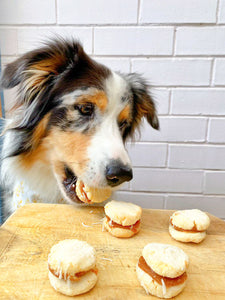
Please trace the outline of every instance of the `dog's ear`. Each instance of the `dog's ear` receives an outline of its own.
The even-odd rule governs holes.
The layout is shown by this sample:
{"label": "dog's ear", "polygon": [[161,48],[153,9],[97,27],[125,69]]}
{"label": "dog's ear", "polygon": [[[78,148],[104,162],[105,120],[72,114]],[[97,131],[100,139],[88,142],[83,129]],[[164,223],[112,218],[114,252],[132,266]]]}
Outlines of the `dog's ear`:
{"label": "dog's ear", "polygon": [[15,107],[20,107],[21,105],[25,105],[26,116],[22,117],[27,123],[22,122],[19,126],[31,127],[48,112],[50,107],[53,107],[53,103],[50,103],[51,93],[53,87],[62,73],[70,70],[78,64],[80,57],[85,54],[81,45],[75,41],[66,41],[59,38],[47,43],[45,47],[35,50],[27,53],[15,61],[7,65],[3,73],[1,80],[1,86],[4,88],[11,88],[17,86],[19,87],[18,94],[18,98]]}
{"label": "dog's ear", "polygon": [[7,65],[1,77],[1,79],[0,83],[2,88],[12,88],[18,85],[21,81],[22,73],[25,68],[25,62],[26,60],[23,56],[15,61]]}
{"label": "dog's ear", "polygon": [[156,109],[155,104],[150,94],[148,85],[142,76],[136,73],[131,73],[125,76],[128,80],[133,94],[133,108],[134,106],[133,113],[134,127],[137,127],[139,125],[142,118],[145,117],[150,125],[155,129],[159,130],[159,123]]}

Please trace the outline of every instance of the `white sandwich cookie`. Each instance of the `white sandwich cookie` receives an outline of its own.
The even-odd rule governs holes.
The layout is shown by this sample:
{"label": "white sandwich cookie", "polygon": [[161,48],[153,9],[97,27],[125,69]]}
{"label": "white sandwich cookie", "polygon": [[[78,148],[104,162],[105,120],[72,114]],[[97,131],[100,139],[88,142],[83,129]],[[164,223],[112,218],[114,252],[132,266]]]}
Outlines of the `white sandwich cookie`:
{"label": "white sandwich cookie", "polygon": [[208,216],[203,212],[197,209],[192,209],[190,210],[182,210],[174,212],[170,219],[169,232],[172,237],[177,240],[183,242],[189,242],[200,243],[206,236],[206,231],[210,224],[210,220]]}
{"label": "white sandwich cookie", "polygon": [[103,225],[106,229],[109,232],[114,236],[122,238],[127,238],[132,236],[139,232],[140,228],[140,222],[142,211],[141,207],[138,206],[134,204],[125,202],[117,201],[112,200],[105,205],[105,212],[106,216],[103,221]]}
{"label": "white sandwich cookie", "polygon": [[145,290],[149,294],[162,298],[171,298],[177,295],[182,291],[185,286],[187,278],[186,270],[188,266],[189,262],[188,256],[184,252],[184,251],[177,247],[165,244],[155,243],[150,243],[144,247],[142,255],[139,259],[136,269],[138,279],[141,285]]}
{"label": "white sandwich cookie", "polygon": [[99,203],[104,201],[110,197],[111,193],[111,189],[109,188],[96,188],[88,186],[81,181],[79,179],[76,184],[76,193],[79,198],[82,202],[90,204],[93,203]]}
{"label": "white sandwich cookie", "polygon": [[48,257],[49,280],[51,284],[55,290],[61,293],[69,296],[73,296],[85,293],[94,287],[97,281],[97,275],[98,271],[96,267],[96,256],[94,248],[84,241],[80,241],[75,239],[67,239],[60,242],[52,247]]}

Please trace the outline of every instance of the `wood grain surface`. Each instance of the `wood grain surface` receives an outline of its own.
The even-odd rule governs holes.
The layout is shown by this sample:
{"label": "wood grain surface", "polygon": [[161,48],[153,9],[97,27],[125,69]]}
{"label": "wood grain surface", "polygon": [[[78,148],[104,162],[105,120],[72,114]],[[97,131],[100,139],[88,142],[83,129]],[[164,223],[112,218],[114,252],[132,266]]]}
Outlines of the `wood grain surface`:
{"label": "wood grain surface", "polygon": [[169,217],[173,211],[159,210],[143,210],[142,227],[139,234],[129,239],[119,239],[112,236],[107,232],[102,231],[103,208],[91,207],[76,207],[68,205],[38,204],[28,204],[21,208],[0,227],[0,299],[4,300],[11,299],[44,299],[49,300],[56,299],[72,299],[56,292],[51,286],[48,279],[47,260],[50,249],[54,244],[63,239],[74,238],[86,241],[96,248],[97,256],[97,264],[99,271],[99,277],[96,286],[88,293],[74,297],[78,299],[105,299],[109,300],[138,299],[156,299],[156,297],[147,295],[137,280],[135,267],[144,246],[150,242],[168,243],[180,247],[189,255],[190,261],[187,284],[184,290],[176,299],[201,300],[225,299],[225,222],[209,214],[211,222],[206,239],[201,244],[181,243],[172,239],[168,232]]}

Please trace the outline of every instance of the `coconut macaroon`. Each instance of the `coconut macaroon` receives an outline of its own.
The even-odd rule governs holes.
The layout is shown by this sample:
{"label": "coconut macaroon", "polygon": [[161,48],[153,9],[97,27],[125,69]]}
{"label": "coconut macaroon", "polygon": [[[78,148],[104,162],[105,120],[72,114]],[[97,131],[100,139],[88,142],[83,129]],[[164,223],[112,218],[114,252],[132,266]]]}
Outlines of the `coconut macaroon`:
{"label": "coconut macaroon", "polygon": [[73,296],[85,293],[86,292],[93,288],[96,283],[97,279],[97,275],[98,271],[96,267],[96,256],[95,249],[86,242],[74,239],[68,239],[59,242],[51,248],[48,258],[49,279],[51,284],[55,290],[61,293],[69,296]]}
{"label": "coconut macaroon", "polygon": [[182,210],[174,212],[170,219],[169,232],[172,237],[176,240],[183,242],[189,242],[200,243],[206,236],[206,230],[209,226],[210,224],[210,220],[208,216],[203,212],[197,209],[193,209],[189,210]]}
{"label": "coconut macaroon", "polygon": [[104,201],[110,197],[111,193],[111,189],[109,188],[96,188],[85,185],[82,181],[78,180],[76,184],[76,193],[79,198],[82,202],[90,204],[93,203],[99,203]]}
{"label": "coconut macaroon", "polygon": [[177,295],[182,291],[185,286],[187,278],[186,270],[188,266],[189,262],[188,257],[184,251],[177,247],[165,244],[155,243],[150,243],[143,248],[142,255],[139,259],[138,263],[136,267],[137,276],[140,283],[147,293],[161,298],[169,298],[173,297]]}
{"label": "coconut macaroon", "polygon": [[111,233],[114,236],[122,238],[128,238],[134,235],[139,232],[140,228],[140,220],[142,212],[142,208],[134,204],[130,203],[112,200],[105,205],[105,212],[106,216],[103,221],[103,225],[107,231]]}

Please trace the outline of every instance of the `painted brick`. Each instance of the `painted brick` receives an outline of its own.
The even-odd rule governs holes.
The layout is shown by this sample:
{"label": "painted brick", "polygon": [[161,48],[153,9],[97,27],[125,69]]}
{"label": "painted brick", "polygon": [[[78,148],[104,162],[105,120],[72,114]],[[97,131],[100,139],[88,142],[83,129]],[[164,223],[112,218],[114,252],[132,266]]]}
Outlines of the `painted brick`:
{"label": "painted brick", "polygon": [[225,115],[225,89],[211,89],[206,88],[202,89],[175,89],[172,91],[171,102],[171,114],[192,115]]}
{"label": "painted brick", "polygon": [[132,163],[133,166],[146,167],[166,167],[166,163],[167,145],[163,144],[157,144],[141,143],[138,143],[134,144],[129,144],[127,145],[127,149],[131,159]]}
{"label": "painted brick", "polygon": [[159,115],[164,115],[168,114],[169,110],[169,100],[170,94],[168,89],[158,88],[151,88],[150,91],[150,93],[155,103],[157,111]]}
{"label": "painted brick", "polygon": [[225,146],[221,146],[193,145],[169,145],[169,156],[168,161],[169,168],[194,169],[216,169],[220,170],[225,169]]}
{"label": "painted brick", "polygon": [[59,24],[108,24],[137,23],[137,0],[122,0],[124,1],[116,0],[107,1],[103,0],[94,0],[96,1],[88,0],[58,0],[58,20]]}
{"label": "painted brick", "polygon": [[214,171],[214,172],[207,171],[205,174],[204,190],[205,194],[225,194],[225,172]]}
{"label": "painted brick", "polygon": [[225,121],[224,117],[223,119],[212,118],[209,122],[208,139],[209,142],[220,143],[225,143]]}
{"label": "painted brick", "polygon": [[104,27],[102,28],[95,28],[94,37],[94,53],[100,55],[155,55],[172,54],[173,32],[173,28],[171,27],[108,27]]}
{"label": "painted brick", "polygon": [[115,200],[129,202],[136,204],[142,207],[143,208],[159,209],[163,209],[164,203],[164,196],[162,195],[145,193],[135,192],[122,192],[118,191],[114,193],[113,194],[111,198]]}
{"label": "painted brick", "polygon": [[124,182],[120,188],[121,191],[128,191],[130,188],[130,182],[125,182],[125,184]]}
{"label": "painted brick", "polygon": [[212,214],[220,218],[225,218],[225,197],[213,196],[208,196],[188,195],[169,195],[166,199],[166,209],[178,210],[189,209],[199,209]]}
{"label": "painted brick", "polygon": [[12,1],[4,0],[0,0],[0,24],[51,24],[56,23],[55,4],[55,0],[11,0]]}
{"label": "painted brick", "polygon": [[225,0],[220,0],[219,2],[219,6],[218,19],[218,23],[223,23],[224,25],[225,21]]}
{"label": "painted brick", "polygon": [[213,83],[216,85],[221,85],[225,86],[225,59],[219,58],[217,59],[215,59],[214,72],[214,78]]}
{"label": "painted brick", "polygon": [[201,193],[202,191],[203,172],[201,171],[178,170],[156,169],[138,168],[134,168],[134,178],[131,182],[131,189],[137,191],[165,192],[174,192],[197,193]]}
{"label": "painted brick", "polygon": [[15,29],[0,29],[0,39],[1,51],[1,55],[16,55],[17,53],[17,30]]}
{"label": "painted brick", "polygon": [[186,1],[174,0],[168,0],[166,1],[162,0],[152,1],[146,0],[141,1],[140,14],[140,22],[147,23],[212,23],[216,21],[216,12],[217,0],[190,0]]}
{"label": "painted brick", "polygon": [[160,125],[160,129],[159,131],[152,129],[148,123],[144,122],[142,131],[141,132],[141,141],[146,141],[169,142],[201,142],[205,141],[206,129],[206,118],[176,117],[159,117]]}
{"label": "painted brick", "polygon": [[143,73],[148,78],[152,85],[161,86],[199,86],[203,85],[206,86],[210,84],[210,79],[211,59],[189,59],[181,58],[183,59],[171,58],[166,59],[132,59],[132,71],[137,72]]}
{"label": "painted brick", "polygon": [[178,55],[223,55],[225,52],[225,42],[224,44],[225,36],[225,27],[203,27],[205,28],[197,27],[181,27],[177,29],[176,38],[176,48],[175,53]]}
{"label": "painted brick", "polygon": [[109,58],[93,57],[94,59],[100,63],[105,65],[115,71],[118,71],[128,73],[130,72],[130,60],[127,58]]}
{"label": "painted brick", "polygon": [[38,47],[45,41],[53,37],[57,37],[57,35],[62,36],[69,39],[71,38],[78,39],[83,45],[86,52],[90,54],[92,51],[92,28],[87,28],[81,27],[83,28],[63,27],[44,27],[46,28],[38,27],[31,28],[18,28],[18,48],[19,54],[23,54],[24,52],[29,51]]}

